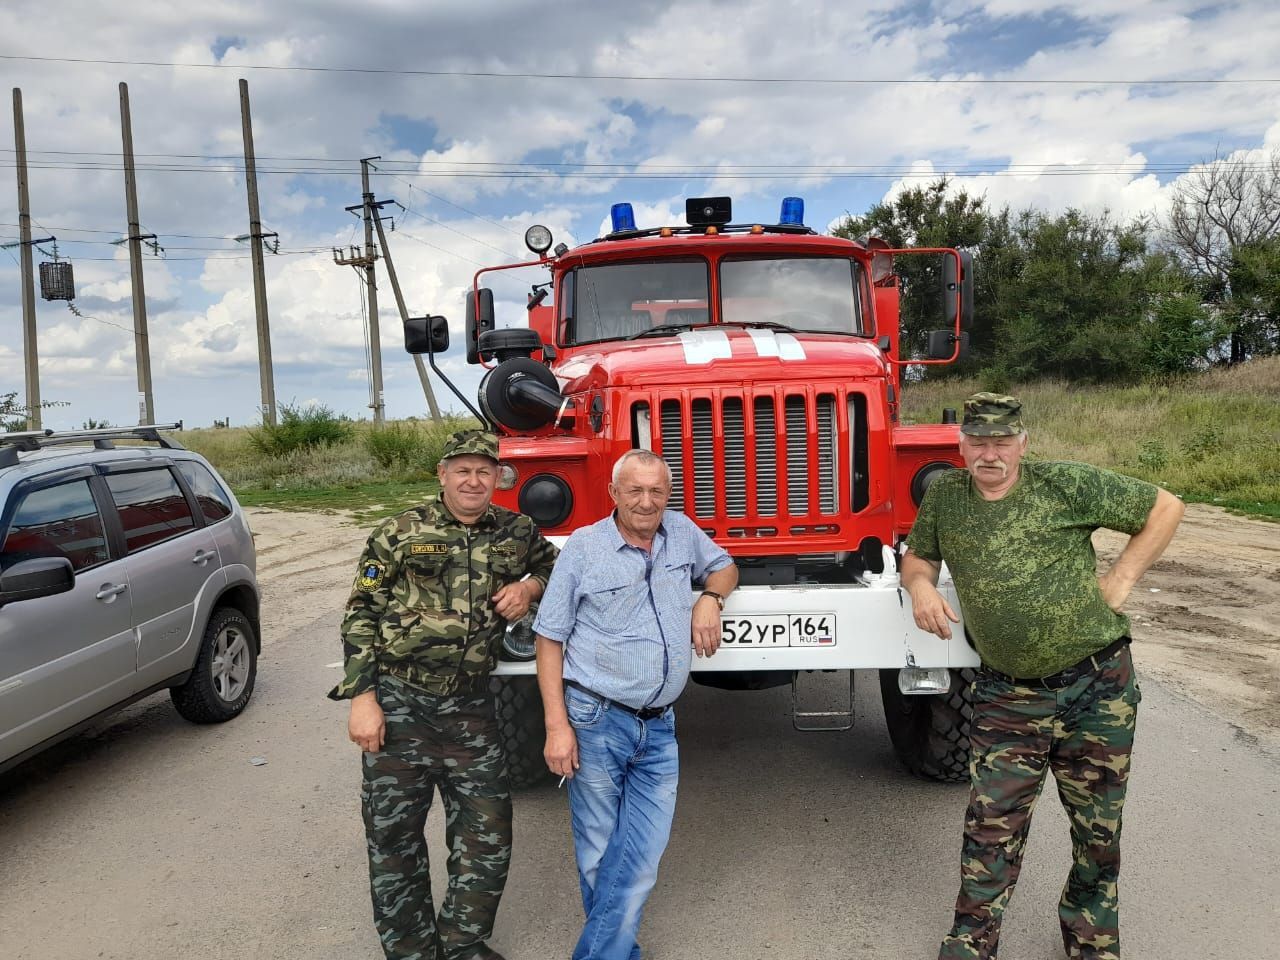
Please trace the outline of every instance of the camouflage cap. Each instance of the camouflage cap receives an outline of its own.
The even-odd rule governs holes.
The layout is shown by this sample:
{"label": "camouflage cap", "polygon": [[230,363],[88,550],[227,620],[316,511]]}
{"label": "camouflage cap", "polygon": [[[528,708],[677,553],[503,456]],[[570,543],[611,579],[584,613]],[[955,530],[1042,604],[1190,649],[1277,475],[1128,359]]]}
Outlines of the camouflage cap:
{"label": "camouflage cap", "polygon": [[1021,417],[1021,403],[1016,397],[986,392],[980,392],[965,400],[961,433],[973,436],[1014,436],[1025,432]]}
{"label": "camouflage cap", "polygon": [[442,461],[462,455],[479,455],[498,462],[498,441],[496,435],[483,429],[469,429],[455,432],[451,435],[446,443],[441,457]]}

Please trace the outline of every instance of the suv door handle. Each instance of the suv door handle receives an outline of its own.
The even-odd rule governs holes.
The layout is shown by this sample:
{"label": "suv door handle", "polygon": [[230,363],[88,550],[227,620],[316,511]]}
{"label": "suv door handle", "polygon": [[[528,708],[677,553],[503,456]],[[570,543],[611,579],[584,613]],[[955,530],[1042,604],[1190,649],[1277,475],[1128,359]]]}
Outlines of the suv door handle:
{"label": "suv door handle", "polygon": [[215,552],[203,549],[198,550],[192,559],[192,563],[201,565],[216,556]]}
{"label": "suv door handle", "polygon": [[113,584],[107,583],[102,586],[95,595],[97,599],[103,600],[108,602],[124,592],[128,589],[128,584]]}

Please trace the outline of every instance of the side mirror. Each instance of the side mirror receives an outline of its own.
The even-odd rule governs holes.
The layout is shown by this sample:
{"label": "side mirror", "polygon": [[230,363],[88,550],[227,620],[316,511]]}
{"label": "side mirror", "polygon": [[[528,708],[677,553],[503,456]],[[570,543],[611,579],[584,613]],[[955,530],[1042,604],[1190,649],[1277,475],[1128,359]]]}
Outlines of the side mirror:
{"label": "side mirror", "polygon": [[411,354],[442,353],[448,349],[450,339],[447,319],[442,316],[411,317],[404,322],[405,350]]}
{"label": "side mirror", "polygon": [[958,286],[960,293],[960,329],[970,329],[972,325],[974,299],[972,253],[961,251],[959,255],[961,277],[957,278],[957,259],[950,255],[944,256],[943,273],[943,291],[946,308],[947,323],[954,327],[956,320],[956,291]]}
{"label": "side mirror", "polygon": [[[950,360],[955,352],[956,338],[953,329],[930,331],[928,339],[927,356],[929,360]],[[959,336],[960,351],[956,359],[961,360],[967,358],[968,352],[969,334],[965,332]]]}
{"label": "side mirror", "polygon": [[70,560],[64,557],[45,557],[17,562],[0,573],[0,605],[59,594],[71,590],[74,585],[74,571]]}
{"label": "side mirror", "polygon": [[480,334],[495,329],[493,297],[492,290],[488,288],[480,288],[478,299],[474,289],[467,292],[466,297],[465,331],[466,343],[466,361],[470,364],[480,363],[479,347],[478,343]]}

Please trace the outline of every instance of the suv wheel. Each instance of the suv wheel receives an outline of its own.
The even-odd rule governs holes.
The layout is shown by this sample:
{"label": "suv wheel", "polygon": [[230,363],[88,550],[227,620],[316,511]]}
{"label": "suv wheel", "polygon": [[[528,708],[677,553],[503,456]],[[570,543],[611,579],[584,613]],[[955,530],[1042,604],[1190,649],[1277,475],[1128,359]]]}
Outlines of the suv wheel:
{"label": "suv wheel", "polygon": [[253,627],[245,616],[235,608],[224,607],[215,610],[204,632],[200,653],[192,673],[185,683],[170,690],[172,700],[180,715],[194,723],[217,723],[231,719],[243,711],[251,696],[255,685],[257,665]]}

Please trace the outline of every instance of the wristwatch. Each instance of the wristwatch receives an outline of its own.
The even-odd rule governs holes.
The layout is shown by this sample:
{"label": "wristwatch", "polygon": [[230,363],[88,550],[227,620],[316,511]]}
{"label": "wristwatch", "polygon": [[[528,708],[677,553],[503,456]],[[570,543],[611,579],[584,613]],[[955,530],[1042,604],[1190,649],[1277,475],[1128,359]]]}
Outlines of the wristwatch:
{"label": "wristwatch", "polygon": [[720,611],[723,611],[725,603],[725,598],[720,594],[710,590],[703,590],[700,596],[710,597],[715,600]]}

